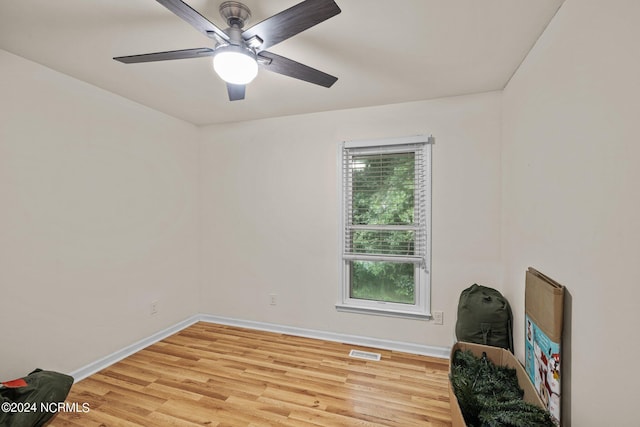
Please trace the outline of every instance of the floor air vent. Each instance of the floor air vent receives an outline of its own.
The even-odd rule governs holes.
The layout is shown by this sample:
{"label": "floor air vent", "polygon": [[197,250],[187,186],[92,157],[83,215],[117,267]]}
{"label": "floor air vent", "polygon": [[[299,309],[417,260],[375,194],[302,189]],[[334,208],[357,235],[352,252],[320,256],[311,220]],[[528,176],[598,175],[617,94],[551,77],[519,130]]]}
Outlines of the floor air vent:
{"label": "floor air vent", "polygon": [[380,361],[381,356],[379,353],[375,353],[371,352],[355,350],[351,350],[349,354],[350,357],[368,360],[376,361]]}

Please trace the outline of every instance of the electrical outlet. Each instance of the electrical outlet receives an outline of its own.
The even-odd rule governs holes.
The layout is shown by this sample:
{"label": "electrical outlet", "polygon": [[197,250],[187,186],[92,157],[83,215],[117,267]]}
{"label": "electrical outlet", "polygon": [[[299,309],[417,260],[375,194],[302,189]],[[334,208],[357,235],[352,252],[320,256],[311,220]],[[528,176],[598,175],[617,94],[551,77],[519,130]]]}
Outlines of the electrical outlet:
{"label": "electrical outlet", "polygon": [[269,297],[270,305],[274,306],[277,305],[277,294],[269,294]]}
{"label": "electrical outlet", "polygon": [[444,315],[443,311],[435,311],[434,310],[432,319],[433,319],[435,325],[443,325],[443,319]]}
{"label": "electrical outlet", "polygon": [[154,301],[152,301],[150,307],[150,315],[156,315],[158,312],[158,306],[159,302],[156,300]]}

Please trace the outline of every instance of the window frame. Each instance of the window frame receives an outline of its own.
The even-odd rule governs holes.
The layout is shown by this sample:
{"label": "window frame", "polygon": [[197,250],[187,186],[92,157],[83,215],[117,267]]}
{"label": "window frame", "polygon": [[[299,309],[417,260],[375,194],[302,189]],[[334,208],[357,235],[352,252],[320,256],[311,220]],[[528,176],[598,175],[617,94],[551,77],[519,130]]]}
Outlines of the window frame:
{"label": "window frame", "polygon": [[[431,218],[432,182],[431,176],[432,162],[432,151],[431,147],[435,141],[434,136],[418,135],[417,136],[371,140],[345,141],[339,144],[338,155],[339,159],[340,211],[340,248],[339,253],[340,265],[339,298],[335,308],[339,311],[410,318],[431,319]],[[347,172],[344,159],[345,149],[373,149],[377,147],[386,152],[392,153],[423,150],[423,167],[421,171],[416,170],[416,179],[421,173],[427,181],[422,183],[426,196],[424,202],[426,206],[419,207],[425,212],[424,231],[426,236],[425,249],[426,253],[421,263],[415,263],[414,270],[415,290],[414,288],[415,303],[411,304],[351,298],[351,262],[359,258],[366,260],[366,256],[357,257],[352,254],[347,254],[345,248],[346,231],[348,223],[346,208],[347,188]],[[411,146],[418,146],[414,150]]]}

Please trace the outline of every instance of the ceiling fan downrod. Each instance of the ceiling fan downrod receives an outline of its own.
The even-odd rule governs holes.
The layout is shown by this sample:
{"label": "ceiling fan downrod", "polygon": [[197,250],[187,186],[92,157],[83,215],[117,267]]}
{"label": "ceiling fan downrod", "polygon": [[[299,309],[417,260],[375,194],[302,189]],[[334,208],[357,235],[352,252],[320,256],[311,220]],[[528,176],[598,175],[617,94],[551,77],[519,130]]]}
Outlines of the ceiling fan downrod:
{"label": "ceiling fan downrod", "polygon": [[229,26],[229,28],[225,31],[228,35],[230,40],[225,43],[224,41],[219,41],[220,44],[230,44],[240,46],[245,46],[251,49],[256,49],[262,44],[263,40],[256,36],[251,37],[250,39],[244,40],[242,36],[242,28],[248,23],[251,16],[251,12],[249,8],[242,3],[235,1],[224,1],[219,8],[219,13]]}

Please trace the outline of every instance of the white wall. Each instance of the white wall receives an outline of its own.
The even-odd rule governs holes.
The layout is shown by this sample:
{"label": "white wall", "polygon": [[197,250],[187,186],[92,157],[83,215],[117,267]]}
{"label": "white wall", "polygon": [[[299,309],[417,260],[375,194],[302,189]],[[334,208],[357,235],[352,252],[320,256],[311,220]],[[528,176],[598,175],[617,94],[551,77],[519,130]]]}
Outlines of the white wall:
{"label": "white wall", "polygon": [[[563,366],[567,402],[566,421],[578,427],[638,425],[636,386],[640,381],[637,359],[640,349],[637,333],[640,292],[637,269],[640,239],[640,179],[638,131],[640,112],[640,57],[638,53],[640,3],[634,0],[623,1],[567,0],[504,91],[503,162],[503,249],[506,268],[505,285],[515,303],[516,325],[522,325],[524,272],[530,265],[565,284],[571,296],[566,345],[570,352]],[[516,330],[517,352],[522,360],[523,341],[521,328]]]}
{"label": "white wall", "polygon": [[[475,282],[498,286],[501,282],[502,266],[500,262],[500,110],[501,94],[496,92],[478,95],[396,105],[321,113],[206,127],[202,129],[203,146],[201,162],[202,178],[203,282],[201,311],[210,314],[326,331],[444,347],[452,345],[455,311],[460,291]],[[414,135],[419,133],[432,133],[436,138],[433,154],[433,215],[432,308],[445,311],[445,326],[435,326],[426,321],[336,312],[339,284],[339,205],[338,143],[345,140]],[[269,293],[278,294],[278,305],[269,306]]]}
{"label": "white wall", "polygon": [[[198,286],[198,149],[197,128],[0,50],[0,325],[0,372],[5,379],[21,376],[38,367],[70,372],[152,334],[197,312]],[[160,311],[156,316],[149,316],[149,303],[158,299]]]}

